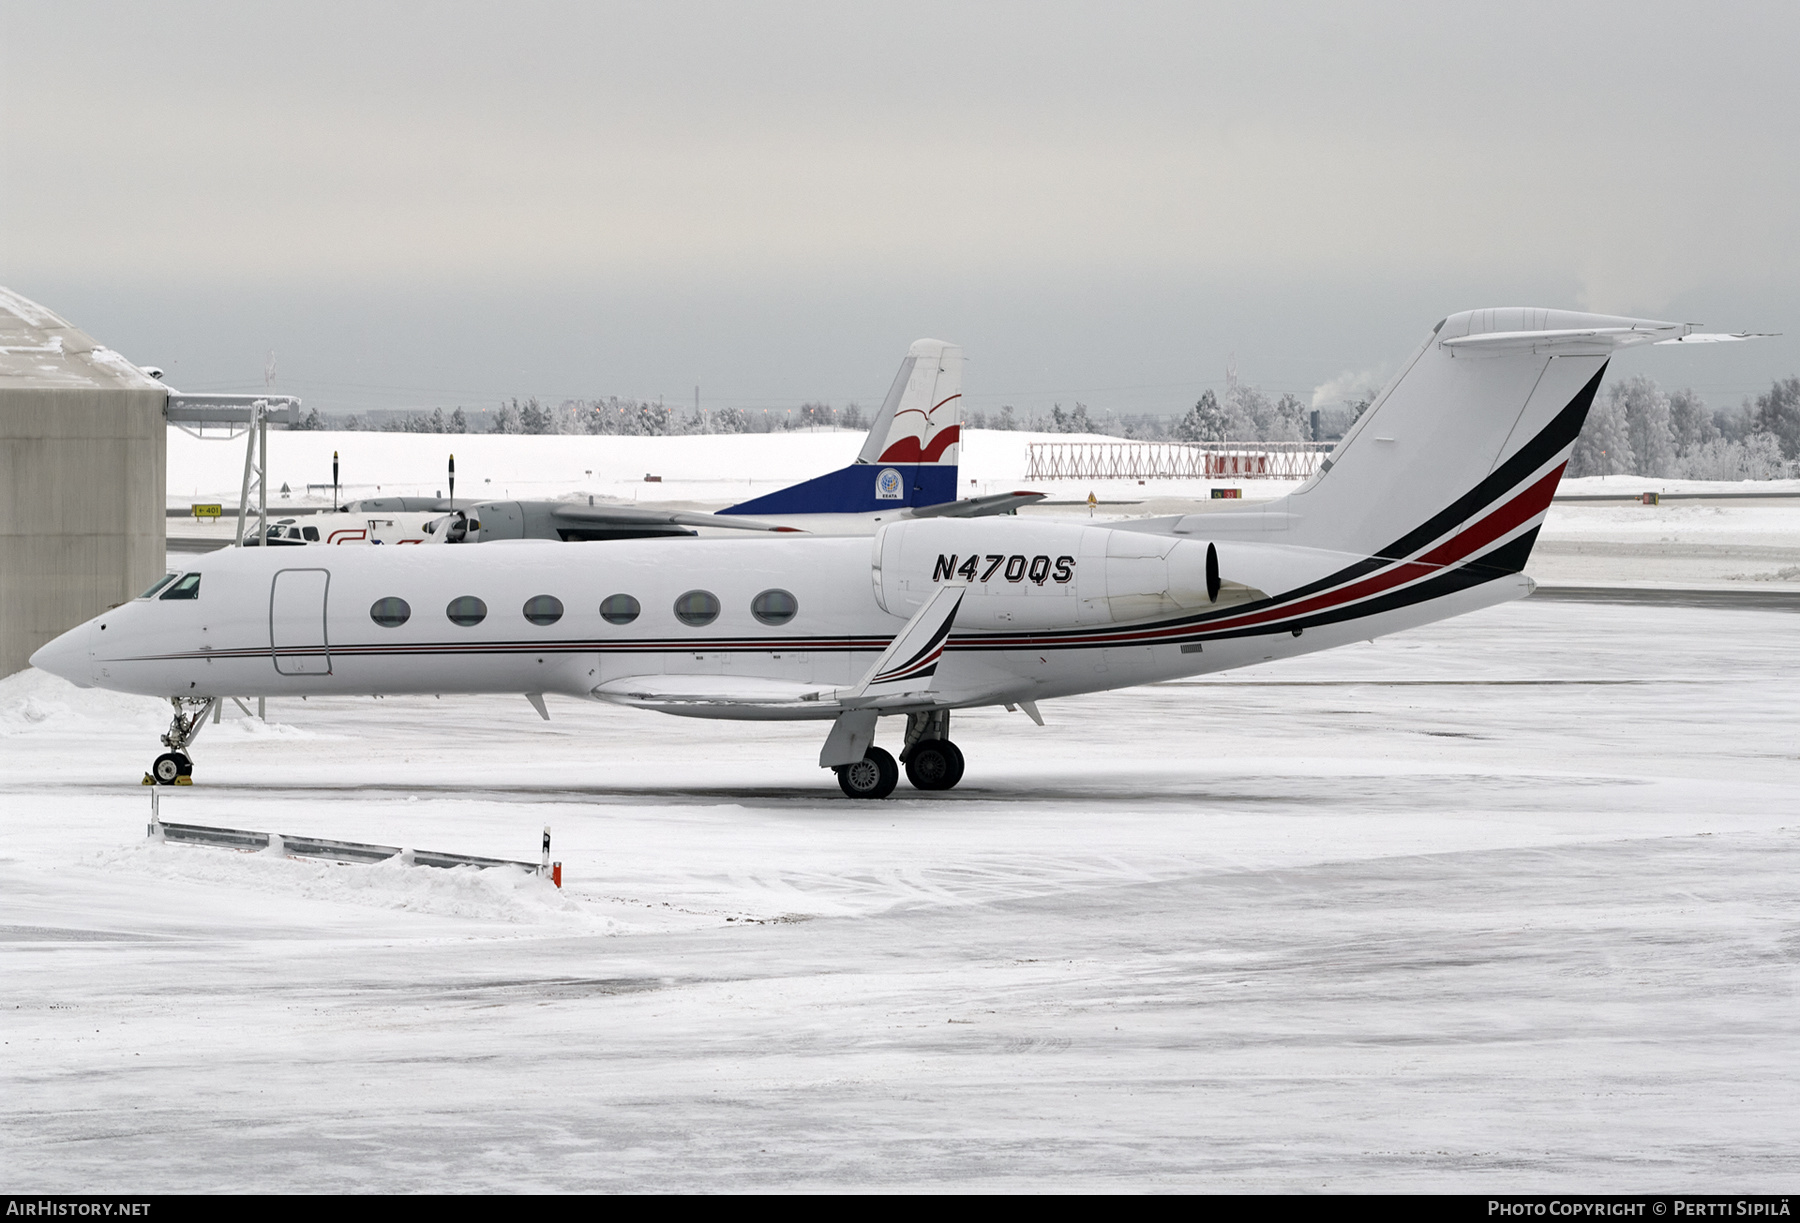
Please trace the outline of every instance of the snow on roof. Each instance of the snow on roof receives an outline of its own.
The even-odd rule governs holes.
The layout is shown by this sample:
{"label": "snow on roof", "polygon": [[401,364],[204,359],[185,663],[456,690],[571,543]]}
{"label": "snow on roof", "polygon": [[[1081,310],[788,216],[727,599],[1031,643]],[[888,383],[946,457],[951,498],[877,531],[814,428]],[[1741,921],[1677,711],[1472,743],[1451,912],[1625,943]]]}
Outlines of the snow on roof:
{"label": "snow on roof", "polygon": [[119,354],[104,347],[52,311],[5,288],[0,288],[0,388],[57,389],[163,389],[161,385]]}

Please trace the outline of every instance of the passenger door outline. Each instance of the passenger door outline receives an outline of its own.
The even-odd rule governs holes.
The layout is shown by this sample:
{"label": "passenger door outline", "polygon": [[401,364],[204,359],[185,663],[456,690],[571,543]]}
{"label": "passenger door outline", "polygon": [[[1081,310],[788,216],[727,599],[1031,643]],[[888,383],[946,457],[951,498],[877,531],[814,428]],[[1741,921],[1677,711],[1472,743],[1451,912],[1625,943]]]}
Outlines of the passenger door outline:
{"label": "passenger door outline", "polygon": [[277,673],[284,675],[331,675],[332,669],[326,619],[330,576],[329,570],[318,568],[291,568],[278,571],[272,580],[269,618],[272,662]]}

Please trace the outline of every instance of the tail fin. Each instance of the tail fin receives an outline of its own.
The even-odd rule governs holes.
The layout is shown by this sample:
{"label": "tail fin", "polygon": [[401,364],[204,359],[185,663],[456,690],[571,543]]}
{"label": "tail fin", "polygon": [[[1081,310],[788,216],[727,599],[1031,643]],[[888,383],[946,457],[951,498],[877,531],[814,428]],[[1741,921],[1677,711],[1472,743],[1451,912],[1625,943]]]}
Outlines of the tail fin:
{"label": "tail fin", "polygon": [[868,513],[949,502],[955,500],[960,436],[962,352],[960,346],[923,338],[912,345],[853,465],[721,510],[720,514],[767,515],[836,513]]}
{"label": "tail fin", "polygon": [[1504,572],[1521,571],[1614,349],[1683,335],[1684,325],[1555,310],[1502,308],[1457,313],[1441,322],[1306,485],[1261,512],[1202,515],[1210,534],[1257,532],[1256,538],[1391,560],[1412,559],[1436,565],[1473,561]]}

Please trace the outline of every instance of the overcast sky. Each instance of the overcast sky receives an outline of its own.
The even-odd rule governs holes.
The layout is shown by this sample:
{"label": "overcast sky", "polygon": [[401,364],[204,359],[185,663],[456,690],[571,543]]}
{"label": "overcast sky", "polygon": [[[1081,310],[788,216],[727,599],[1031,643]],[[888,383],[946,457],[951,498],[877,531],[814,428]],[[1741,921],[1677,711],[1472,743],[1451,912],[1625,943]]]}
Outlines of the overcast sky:
{"label": "overcast sky", "polygon": [[653,396],[750,406],[879,399],[909,341],[929,334],[963,343],[976,406],[1083,401],[1099,411],[1177,411],[1235,362],[1246,380],[1304,395],[1342,375],[1393,364],[1446,312],[1497,303],[1576,307],[1789,333],[1766,344],[1625,354],[1614,367],[1700,388],[1721,403],[1800,369],[1800,5],[1541,5],[865,4],[91,4],[10,0],[0,14],[0,279],[188,389],[257,389],[273,349],[279,386],[327,409],[488,403],[500,396]]}

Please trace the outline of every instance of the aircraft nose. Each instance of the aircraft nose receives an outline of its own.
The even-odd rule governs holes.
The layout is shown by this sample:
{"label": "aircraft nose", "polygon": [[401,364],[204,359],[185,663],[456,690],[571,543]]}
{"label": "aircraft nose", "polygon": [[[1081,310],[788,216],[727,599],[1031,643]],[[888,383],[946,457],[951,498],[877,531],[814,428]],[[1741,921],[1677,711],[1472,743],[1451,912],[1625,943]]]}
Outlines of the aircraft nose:
{"label": "aircraft nose", "polygon": [[90,622],[63,633],[32,654],[29,661],[32,666],[70,681],[82,687],[91,687],[93,677],[90,643],[94,623]]}

